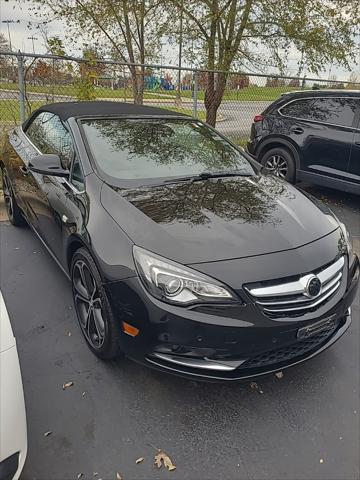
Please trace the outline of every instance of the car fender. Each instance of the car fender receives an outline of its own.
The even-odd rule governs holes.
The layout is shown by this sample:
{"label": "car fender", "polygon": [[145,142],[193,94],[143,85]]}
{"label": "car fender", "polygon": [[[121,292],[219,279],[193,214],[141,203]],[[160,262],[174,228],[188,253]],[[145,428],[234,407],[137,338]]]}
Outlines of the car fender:
{"label": "car fender", "polygon": [[301,168],[301,162],[300,153],[296,146],[292,141],[288,139],[288,137],[276,135],[268,135],[265,140],[261,141],[257,147],[255,153],[257,158],[261,157],[262,153],[269,149],[272,145],[277,146],[281,146],[285,147],[290,150],[294,157],[296,165],[297,170]]}

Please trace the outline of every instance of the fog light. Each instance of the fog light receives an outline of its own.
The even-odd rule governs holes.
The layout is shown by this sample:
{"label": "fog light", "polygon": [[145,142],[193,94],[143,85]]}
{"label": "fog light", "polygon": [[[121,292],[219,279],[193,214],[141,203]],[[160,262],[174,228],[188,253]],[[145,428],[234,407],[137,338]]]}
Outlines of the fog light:
{"label": "fog light", "polygon": [[123,331],[127,334],[133,337],[137,336],[139,333],[139,329],[123,321],[122,323]]}

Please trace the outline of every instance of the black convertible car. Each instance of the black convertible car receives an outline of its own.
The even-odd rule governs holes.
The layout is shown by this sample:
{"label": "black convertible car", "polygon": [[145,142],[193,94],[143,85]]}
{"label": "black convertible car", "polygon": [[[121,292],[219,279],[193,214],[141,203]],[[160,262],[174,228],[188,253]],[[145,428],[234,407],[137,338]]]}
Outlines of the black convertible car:
{"label": "black convertible car", "polygon": [[114,102],[83,102],[46,105],[37,110],[25,124],[11,132],[1,154],[5,200],[10,220],[14,225],[29,224],[71,280],[76,311],[83,334],[91,350],[102,359],[110,359],[122,354],[161,370],[200,378],[236,380],[279,370],[312,357],[338,340],[351,323],[350,306],[355,296],[359,274],[359,260],[353,252],[346,229],[327,208],[289,184],[267,172],[247,154],[204,123],[187,116],[165,110]]}

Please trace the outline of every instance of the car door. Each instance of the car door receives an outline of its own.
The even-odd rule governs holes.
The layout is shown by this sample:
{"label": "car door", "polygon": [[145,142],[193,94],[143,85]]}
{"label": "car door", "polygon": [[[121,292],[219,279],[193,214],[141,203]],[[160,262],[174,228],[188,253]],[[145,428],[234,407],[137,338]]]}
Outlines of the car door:
{"label": "car door", "polygon": [[356,99],[358,108],[357,117],[357,127],[354,134],[354,141],[351,152],[348,171],[350,178],[356,181],[360,182],[360,98]]}
{"label": "car door", "polygon": [[291,121],[289,125],[289,134],[301,148],[302,157],[301,169],[312,173],[341,178],[346,177],[354,135],[356,103],[354,99],[347,97],[337,97],[329,96],[317,97],[301,99],[290,102],[280,109],[280,113]]}
{"label": "car door", "polygon": [[[66,182],[62,178],[35,173],[26,168],[22,173],[27,178],[28,192],[23,192],[23,201],[32,220],[32,225],[49,248],[59,261],[63,264],[63,249],[62,240],[63,218],[68,192]],[[34,155],[45,154],[55,154],[59,155],[64,167],[68,166],[73,155],[74,149],[72,138],[69,132],[58,116],[48,112],[41,112],[26,129],[25,134],[34,147]]]}
{"label": "car door", "polygon": [[74,155],[71,167],[69,182],[66,182],[66,187],[68,191],[66,204],[65,207],[65,213],[62,218],[64,226],[64,243],[66,243],[66,237],[75,232],[84,232],[87,226],[89,211],[89,198],[86,192],[85,185],[85,179],[78,153],[76,152]]}

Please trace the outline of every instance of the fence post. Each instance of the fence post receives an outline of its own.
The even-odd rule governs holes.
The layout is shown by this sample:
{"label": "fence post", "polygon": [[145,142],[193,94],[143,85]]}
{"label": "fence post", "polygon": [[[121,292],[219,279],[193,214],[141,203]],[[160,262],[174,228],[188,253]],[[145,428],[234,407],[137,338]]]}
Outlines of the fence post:
{"label": "fence post", "polygon": [[198,71],[196,70],[194,71],[193,88],[193,115],[196,119],[197,117],[197,110],[198,104],[197,106],[198,98]]}
{"label": "fence post", "polygon": [[304,76],[302,80],[301,89],[303,90],[305,88],[306,80],[306,76]]}
{"label": "fence post", "polygon": [[18,56],[17,54],[18,68],[18,76],[19,98],[19,104],[20,120],[22,124],[25,120],[25,88],[24,69],[24,65],[23,58],[20,52],[20,50]]}

